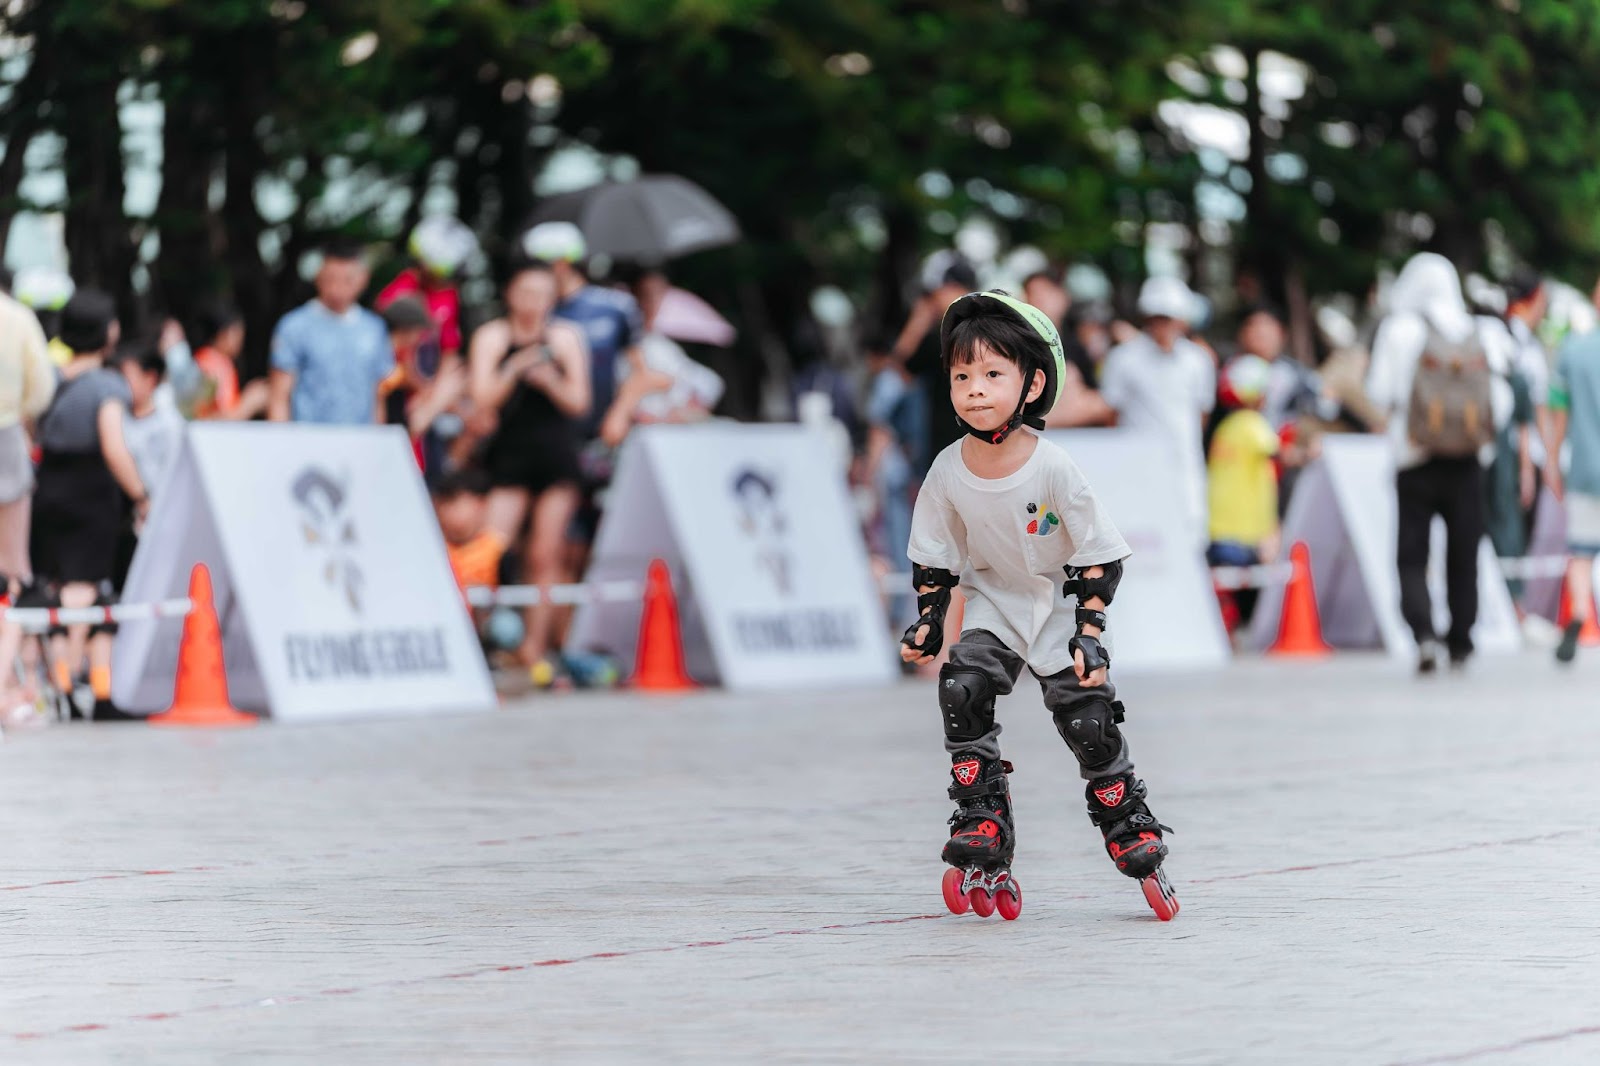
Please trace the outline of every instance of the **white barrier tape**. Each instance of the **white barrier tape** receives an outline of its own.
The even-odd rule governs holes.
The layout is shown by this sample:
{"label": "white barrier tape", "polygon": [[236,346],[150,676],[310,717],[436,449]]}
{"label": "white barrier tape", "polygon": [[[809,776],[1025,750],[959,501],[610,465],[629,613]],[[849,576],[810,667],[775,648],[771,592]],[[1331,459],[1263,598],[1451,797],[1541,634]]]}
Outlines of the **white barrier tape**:
{"label": "white barrier tape", "polygon": [[29,632],[43,632],[55,626],[84,624],[99,625],[132,621],[186,617],[194,607],[189,598],[162,601],[79,608],[7,608],[4,613],[6,620],[17,624]]}
{"label": "white barrier tape", "polygon": [[1498,561],[1503,575],[1510,579],[1551,578],[1560,577],[1566,573],[1569,558],[1564,555],[1547,555],[1516,558],[1501,557]]}
{"label": "white barrier tape", "polygon": [[641,600],[644,590],[644,582],[617,580],[582,584],[554,585],[548,587],[548,599],[539,586],[525,585],[492,587],[476,585],[465,590],[467,602],[474,607],[504,606],[509,607],[528,607],[547,603],[564,606],[601,602],[624,602]]}
{"label": "white barrier tape", "polygon": [[1250,566],[1218,566],[1210,568],[1215,588],[1227,590],[1239,590],[1249,588],[1258,588],[1269,585],[1286,583],[1292,578],[1293,566],[1289,563],[1273,563]]}

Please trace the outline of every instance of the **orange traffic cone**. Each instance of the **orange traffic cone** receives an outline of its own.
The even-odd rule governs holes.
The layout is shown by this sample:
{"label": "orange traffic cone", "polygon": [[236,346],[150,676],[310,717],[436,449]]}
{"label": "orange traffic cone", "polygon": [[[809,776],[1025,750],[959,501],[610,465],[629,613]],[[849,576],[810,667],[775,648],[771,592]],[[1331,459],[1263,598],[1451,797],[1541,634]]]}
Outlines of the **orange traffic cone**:
{"label": "orange traffic cone", "polygon": [[150,724],[160,726],[220,727],[254,726],[258,717],[234,708],[229,701],[223,657],[223,646],[219,620],[215,609],[209,572],[205,564],[196,564],[191,574],[189,596],[193,607],[185,619],[179,651],[173,704],[167,712],[149,718]]}
{"label": "orange traffic cone", "polygon": [[664,560],[653,559],[648,570],[634,670],[630,683],[633,688],[652,691],[681,691],[697,687],[686,671],[677,607],[669,573]]}
{"label": "orange traffic cone", "polygon": [[1332,650],[1323,640],[1310,563],[1309,548],[1302,542],[1295,542],[1290,551],[1292,573],[1284,592],[1277,640],[1268,650],[1269,655],[1285,657],[1316,658],[1327,656]]}
{"label": "orange traffic cone", "polygon": [[[1596,602],[1591,598],[1591,608],[1580,630],[1579,639],[1579,646],[1590,647],[1600,645],[1600,620],[1597,620]],[[1563,575],[1557,623],[1559,628],[1564,629],[1573,616],[1569,583]]]}

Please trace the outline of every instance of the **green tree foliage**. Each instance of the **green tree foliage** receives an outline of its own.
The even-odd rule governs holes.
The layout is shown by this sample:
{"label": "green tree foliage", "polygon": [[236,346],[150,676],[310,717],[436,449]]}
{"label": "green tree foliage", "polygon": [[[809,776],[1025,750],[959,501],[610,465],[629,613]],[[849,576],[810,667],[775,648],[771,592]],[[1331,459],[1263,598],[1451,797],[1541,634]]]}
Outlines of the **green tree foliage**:
{"label": "green tree foliage", "polygon": [[[296,296],[298,259],[331,231],[391,242],[410,228],[430,190],[444,187],[493,252],[503,250],[534,206],[533,185],[552,149],[575,142],[697,180],[736,212],[750,240],[680,268],[767,340],[790,339],[815,282],[842,283],[882,325],[893,325],[917,260],[972,215],[988,216],[1008,240],[1033,242],[1059,259],[1094,259],[1130,285],[1140,277],[1151,224],[1188,233],[1191,257],[1238,263],[1276,298],[1365,289],[1379,264],[1431,246],[1470,266],[1490,265],[1501,247],[1546,269],[1581,273],[1600,255],[1600,19],[1600,0],[1448,0],[1430,5],[1274,0],[154,0],[17,0],[0,13],[0,30],[27,45],[5,68],[7,92],[0,99],[0,220],[17,208],[27,146],[46,131],[61,135],[66,202],[31,206],[63,210],[73,273],[122,293],[125,305],[185,310],[214,293],[234,296],[247,310],[258,346],[272,317]],[[161,196],[150,217],[127,218],[118,101],[142,93],[163,104]],[[1162,103],[1183,98],[1222,109],[1249,131],[1248,150],[1237,160],[1189,143]],[[1262,74],[1287,67],[1304,74],[1288,98]],[[559,106],[528,88],[539,75],[563,90]],[[353,176],[357,194],[335,204],[328,183]]]}

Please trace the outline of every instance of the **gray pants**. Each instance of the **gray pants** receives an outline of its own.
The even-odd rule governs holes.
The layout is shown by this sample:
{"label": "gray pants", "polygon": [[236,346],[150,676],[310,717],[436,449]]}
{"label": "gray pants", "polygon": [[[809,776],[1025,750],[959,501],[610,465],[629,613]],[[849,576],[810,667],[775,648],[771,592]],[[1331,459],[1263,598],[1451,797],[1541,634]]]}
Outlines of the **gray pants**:
{"label": "gray pants", "polygon": [[[952,665],[981,672],[993,687],[996,696],[1009,695],[1026,664],[1024,659],[988,630],[975,629],[962,632],[959,642],[951,647],[949,661]],[[1035,674],[1041,685],[1045,706],[1058,718],[1087,701],[1115,701],[1115,686],[1108,681],[1105,686],[1084,688],[1071,666],[1049,677]],[[1083,780],[1092,781],[1133,770],[1127,739],[1122,737],[1120,752],[1109,761],[1093,767],[1079,765]],[[988,734],[976,742],[946,740],[947,751],[975,750],[989,758],[1000,758],[998,739],[1002,727],[997,721]]]}

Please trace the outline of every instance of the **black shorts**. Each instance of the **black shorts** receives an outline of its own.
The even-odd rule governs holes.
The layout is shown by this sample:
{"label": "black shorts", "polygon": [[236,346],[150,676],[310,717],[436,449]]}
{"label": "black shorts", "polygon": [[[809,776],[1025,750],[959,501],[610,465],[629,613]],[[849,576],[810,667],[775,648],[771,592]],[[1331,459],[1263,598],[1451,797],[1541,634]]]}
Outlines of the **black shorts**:
{"label": "black shorts", "polygon": [[60,582],[98,583],[113,578],[126,505],[124,496],[99,453],[74,454],[46,452],[39,467],[33,503],[29,550],[35,575]]}
{"label": "black shorts", "polygon": [[488,447],[484,465],[493,486],[525,489],[536,495],[553,486],[564,483],[577,484],[580,480],[577,444],[572,434],[558,431],[538,434],[529,433],[503,434],[496,437]]}

